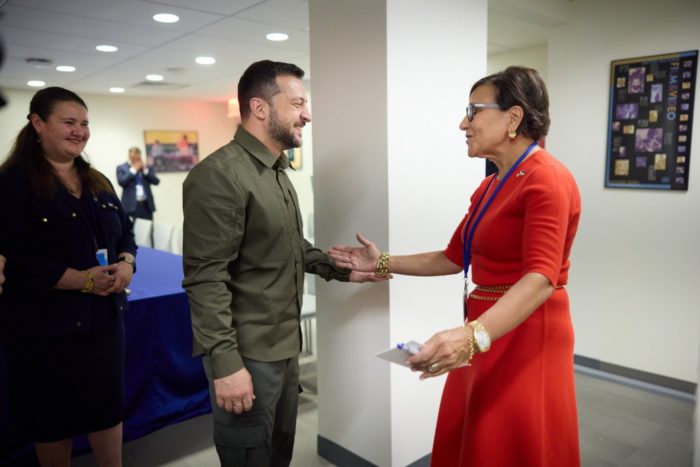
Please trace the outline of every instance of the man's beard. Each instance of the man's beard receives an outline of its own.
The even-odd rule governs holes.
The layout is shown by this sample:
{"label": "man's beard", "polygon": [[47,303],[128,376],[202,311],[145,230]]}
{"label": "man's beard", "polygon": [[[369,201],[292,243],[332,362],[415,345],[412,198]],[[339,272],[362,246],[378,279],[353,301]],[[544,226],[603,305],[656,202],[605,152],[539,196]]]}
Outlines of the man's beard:
{"label": "man's beard", "polygon": [[281,145],[282,149],[284,150],[301,146],[301,142],[296,139],[292,128],[292,130],[285,128],[279,118],[278,114],[273,107],[270,114],[269,128],[270,136]]}

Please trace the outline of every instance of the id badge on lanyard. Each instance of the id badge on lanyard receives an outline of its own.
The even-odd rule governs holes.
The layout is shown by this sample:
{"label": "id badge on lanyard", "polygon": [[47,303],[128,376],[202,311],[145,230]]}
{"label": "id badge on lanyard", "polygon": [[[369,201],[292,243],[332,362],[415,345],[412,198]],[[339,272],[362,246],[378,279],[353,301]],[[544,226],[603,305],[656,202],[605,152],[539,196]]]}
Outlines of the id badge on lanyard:
{"label": "id badge on lanyard", "polygon": [[107,266],[108,264],[108,251],[105,247],[96,251],[96,257],[97,261],[100,266]]}
{"label": "id badge on lanyard", "polygon": [[[530,151],[538,144],[535,140],[519,157],[513,166],[511,166],[497,186],[474,221],[471,226],[465,225],[465,229],[463,235],[463,254],[464,276],[464,319],[467,320],[468,279],[468,273],[471,260],[471,250],[473,237],[476,229],[485,213],[500,190],[513,172],[527,156]],[[494,173],[486,189],[479,200],[474,209],[474,215],[477,212],[493,181],[497,177]]]}

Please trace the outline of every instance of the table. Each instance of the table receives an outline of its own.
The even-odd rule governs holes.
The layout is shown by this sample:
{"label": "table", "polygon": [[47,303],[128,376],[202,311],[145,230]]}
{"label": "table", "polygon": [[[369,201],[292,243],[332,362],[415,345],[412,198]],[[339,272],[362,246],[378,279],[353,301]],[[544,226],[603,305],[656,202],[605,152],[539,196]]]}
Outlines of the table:
{"label": "table", "polygon": [[[208,383],[201,364],[201,357],[192,357],[192,333],[188,302],[181,284],[183,276],[181,256],[141,246],[137,256],[137,271],[130,286],[129,309],[123,316],[125,328],[125,399],[124,442],[134,440],[158,429],[211,411],[208,390]],[[0,465],[31,465],[35,462],[33,448],[19,439],[12,429],[6,383],[7,377],[4,362],[4,354],[0,348],[0,461]],[[86,439],[82,437],[74,440],[74,456],[89,450]]]}

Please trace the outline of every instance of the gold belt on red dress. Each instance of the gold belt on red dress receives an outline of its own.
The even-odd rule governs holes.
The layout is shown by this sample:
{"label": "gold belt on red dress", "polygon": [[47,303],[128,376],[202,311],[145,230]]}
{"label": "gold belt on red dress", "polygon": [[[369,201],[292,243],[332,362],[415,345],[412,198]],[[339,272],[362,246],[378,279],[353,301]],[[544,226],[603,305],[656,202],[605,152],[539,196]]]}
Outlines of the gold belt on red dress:
{"label": "gold belt on red dress", "polygon": [[[496,301],[508,291],[513,285],[503,285],[485,286],[477,285],[474,290],[470,293],[468,297],[475,300],[490,301]],[[556,289],[563,288],[564,284],[555,286]],[[482,295],[482,293],[486,293],[491,295]]]}
{"label": "gold belt on red dress", "polygon": [[[477,285],[473,291],[469,294],[469,298],[476,300],[489,301],[496,301],[512,287],[511,285],[505,285],[485,286]],[[487,293],[493,295],[482,295],[482,293]]]}

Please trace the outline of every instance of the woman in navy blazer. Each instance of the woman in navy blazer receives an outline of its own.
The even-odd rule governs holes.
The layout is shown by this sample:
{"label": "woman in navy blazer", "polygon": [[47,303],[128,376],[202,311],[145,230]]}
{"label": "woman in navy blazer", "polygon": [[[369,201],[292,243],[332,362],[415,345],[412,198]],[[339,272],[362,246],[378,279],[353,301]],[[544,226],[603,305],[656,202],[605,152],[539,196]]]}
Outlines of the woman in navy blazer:
{"label": "woman in navy blazer", "polygon": [[51,86],[36,92],[30,104],[29,121],[21,131],[7,159],[0,168],[0,243],[7,258],[4,289],[0,299],[0,342],[6,350],[9,392],[15,425],[34,444],[41,465],[70,465],[73,436],[86,433],[99,465],[121,465],[124,346],[122,313],[126,307],[125,288],[132,278],[136,249],[131,226],[109,181],[80,156],[90,136],[86,103],[72,91]]}

